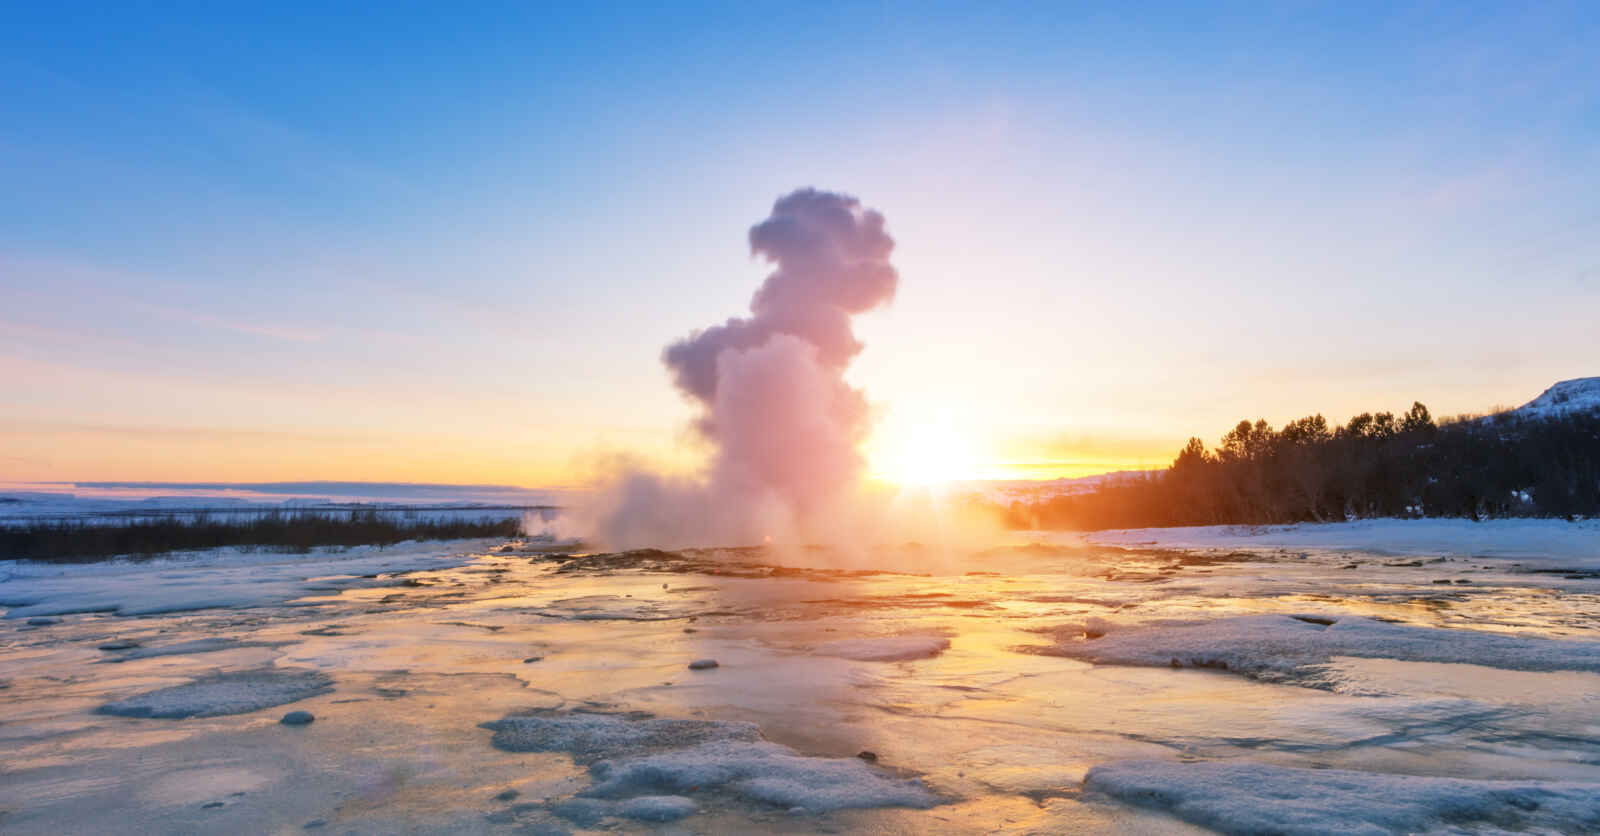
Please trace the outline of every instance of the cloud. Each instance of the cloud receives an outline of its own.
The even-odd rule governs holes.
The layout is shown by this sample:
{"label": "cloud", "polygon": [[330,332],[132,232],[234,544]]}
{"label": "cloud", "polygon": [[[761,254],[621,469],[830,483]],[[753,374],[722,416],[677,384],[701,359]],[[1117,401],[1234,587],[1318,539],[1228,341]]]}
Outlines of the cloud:
{"label": "cloud", "polygon": [[637,468],[621,472],[605,492],[594,530],[610,546],[738,544],[816,536],[858,487],[866,464],[859,448],[870,427],[870,412],[864,394],[844,381],[843,372],[864,347],[852,332],[852,317],[890,302],[899,278],[889,259],[894,246],[880,213],[863,208],[854,197],[804,188],[777,200],[769,217],[749,229],[751,254],[776,265],[749,301],[750,317],[737,317],[693,333],[665,348],[662,358],[679,390],[700,408],[696,428],[713,450],[706,471],[693,479],[672,479]]}

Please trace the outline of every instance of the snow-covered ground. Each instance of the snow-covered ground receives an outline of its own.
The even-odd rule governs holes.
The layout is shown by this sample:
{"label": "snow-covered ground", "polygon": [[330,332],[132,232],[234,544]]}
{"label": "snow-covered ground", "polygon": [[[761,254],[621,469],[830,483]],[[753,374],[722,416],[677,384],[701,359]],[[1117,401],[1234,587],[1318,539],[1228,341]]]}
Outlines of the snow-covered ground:
{"label": "snow-covered ground", "polygon": [[[781,555],[748,551],[647,552],[593,557],[482,543],[431,544],[300,556],[219,552],[162,561],[63,567],[0,563],[0,830],[18,834],[81,832],[574,833],[591,832],[1170,833],[1593,832],[1600,823],[1600,576],[1583,568],[1593,524],[1382,521],[1341,526],[1113,533],[934,556],[924,547],[879,550],[884,573],[841,570],[776,565]],[[311,723],[279,722],[303,710]]]}
{"label": "snow-covered ground", "polygon": [[1480,665],[1506,671],[1582,671],[1600,674],[1600,641],[1553,641],[1468,630],[1431,628],[1389,623],[1367,617],[1323,615],[1242,615],[1194,622],[1164,622],[1142,627],[1118,628],[1100,619],[1097,628],[1084,630],[1086,641],[1064,641],[1056,650],[1062,654],[1102,664],[1213,668],[1265,680],[1344,690],[1352,686],[1333,662],[1340,657],[1386,659],[1399,661]]}
{"label": "snow-covered ground", "polygon": [[1571,412],[1600,410],[1600,376],[1567,380],[1554,384],[1530,402],[1513,411],[1516,416],[1526,418],[1540,418],[1557,417]]}
{"label": "snow-covered ground", "polygon": [[1479,823],[1474,830],[1570,833],[1592,832],[1597,824],[1593,783],[1490,781],[1279,767],[1260,764],[1185,764],[1168,761],[1113,762],[1090,770],[1086,783],[1090,789],[1133,802],[1173,811],[1189,820],[1222,832],[1306,836],[1410,833],[1440,830],[1446,822]]}
{"label": "snow-covered ground", "polygon": [[501,542],[497,540],[412,543],[317,550],[303,555],[246,548],[225,548],[174,554],[147,560],[121,560],[79,564],[60,564],[0,560],[0,605],[9,619],[102,612],[131,616],[220,608],[244,609],[315,600],[347,588],[392,585],[405,573],[463,565],[482,551]]}
{"label": "snow-covered ground", "polygon": [[1307,549],[1353,551],[1393,555],[1461,556],[1526,560],[1531,563],[1557,563],[1600,570],[1600,519],[1571,522],[1554,519],[1497,519],[1476,522],[1464,519],[1376,519],[1351,522],[1268,526],[1212,526],[1134,529],[1099,531],[1084,535],[1088,542],[1100,545],[1181,549]]}

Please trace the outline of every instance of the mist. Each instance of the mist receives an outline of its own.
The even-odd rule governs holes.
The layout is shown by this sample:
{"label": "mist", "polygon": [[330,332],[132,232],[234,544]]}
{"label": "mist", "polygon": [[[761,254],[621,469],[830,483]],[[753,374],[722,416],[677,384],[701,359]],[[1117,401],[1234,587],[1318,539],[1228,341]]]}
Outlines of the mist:
{"label": "mist", "polygon": [[885,218],[850,196],[807,188],[777,199],[769,217],[752,226],[747,235],[751,254],[774,265],[749,302],[749,314],[698,330],[664,348],[662,359],[676,388],[699,409],[693,429],[711,451],[702,472],[678,479],[638,467],[620,467],[608,475],[589,512],[590,537],[609,547],[782,544],[828,541],[842,527],[855,528],[873,503],[862,489],[865,461],[860,447],[872,428],[872,411],[864,393],[846,382],[843,374],[864,346],[853,334],[852,318],[890,303],[900,279],[890,259],[895,243],[885,230]]}

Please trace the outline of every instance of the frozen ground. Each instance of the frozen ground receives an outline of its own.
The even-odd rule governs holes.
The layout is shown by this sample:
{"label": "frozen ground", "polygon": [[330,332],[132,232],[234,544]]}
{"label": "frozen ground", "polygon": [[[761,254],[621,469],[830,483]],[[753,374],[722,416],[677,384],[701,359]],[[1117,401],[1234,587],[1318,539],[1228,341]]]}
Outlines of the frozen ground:
{"label": "frozen ground", "polygon": [[[882,573],[787,567],[763,550],[563,554],[486,542],[433,544],[299,556],[218,552],[153,563],[58,567],[0,564],[0,829],[8,833],[122,832],[315,833],[843,832],[1164,833],[1593,832],[1600,828],[1600,605],[1594,524],[1384,523],[1242,531],[1122,532],[949,555],[918,547],[881,550]],[[314,714],[309,726],[279,723],[293,709]]]}
{"label": "frozen ground", "polygon": [[1476,522],[1464,519],[1431,519],[1421,520],[1381,519],[1339,523],[1262,526],[1210,526],[1114,530],[1089,533],[1085,539],[1094,544],[1179,549],[1305,549],[1362,552],[1384,555],[1523,558],[1534,564],[1556,564],[1592,571],[1600,570],[1600,520],[1565,521],[1556,519],[1499,519]]}
{"label": "frozen ground", "polygon": [[0,560],[0,607],[6,608],[4,617],[11,619],[93,612],[110,612],[126,616],[220,608],[251,608],[292,603],[310,603],[346,588],[401,583],[404,573],[459,565],[472,559],[472,548],[484,549],[499,542],[480,541],[463,543],[404,543],[386,547],[369,546],[295,554],[261,549],[229,548],[178,554],[150,560],[124,560],[85,564],[51,564]]}
{"label": "frozen ground", "polygon": [[1409,833],[1433,829],[1446,822],[1478,825],[1484,830],[1582,833],[1600,829],[1600,808],[1594,796],[1595,785],[1583,783],[1492,781],[1376,774],[1343,770],[1315,770],[1232,763],[1183,764],[1168,761],[1115,762],[1091,770],[1085,783],[1089,788],[1136,803],[1172,810],[1188,819],[1227,833],[1292,835]]}

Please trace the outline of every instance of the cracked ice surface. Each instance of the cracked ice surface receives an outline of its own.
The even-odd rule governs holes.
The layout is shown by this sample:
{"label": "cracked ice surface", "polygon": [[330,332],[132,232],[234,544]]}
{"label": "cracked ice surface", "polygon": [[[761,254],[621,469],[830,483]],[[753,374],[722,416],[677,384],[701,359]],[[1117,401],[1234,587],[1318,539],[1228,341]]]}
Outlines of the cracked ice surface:
{"label": "cracked ice surface", "polygon": [[1600,641],[1528,638],[1467,630],[1450,630],[1393,624],[1360,617],[1262,615],[1234,617],[1201,622],[1166,623],[1123,630],[1102,626],[1102,638],[1063,642],[1054,650],[1062,655],[1104,664],[1214,668],[1265,679],[1332,688],[1342,685],[1337,674],[1328,667],[1335,657],[1361,657],[1404,661],[1467,664],[1517,671],[1573,671],[1600,672]]}
{"label": "cracked ice surface", "polygon": [[1454,823],[1474,823],[1495,829],[1577,833],[1600,829],[1600,783],[1498,781],[1378,774],[1341,770],[1312,770],[1237,763],[1186,764],[1163,761],[1112,762],[1089,771],[1086,787],[1128,802],[1170,811],[1188,821],[1229,834],[1283,834],[1290,836],[1333,834],[1364,836],[1443,829]]}
{"label": "cracked ice surface", "polygon": [[[1298,546],[1255,533],[1250,543],[1170,549],[1046,539],[953,555],[890,547],[873,552],[879,570],[799,568],[757,548],[578,556],[454,543],[306,555],[229,554],[77,567],[0,565],[0,745],[7,754],[0,790],[0,829],[9,832],[536,832],[685,830],[691,832],[1199,832],[1203,828],[1395,828],[1468,832],[1593,830],[1576,786],[1600,783],[1599,578],[1582,571],[1573,542],[1537,534],[1478,550],[1426,526],[1348,547]],[[316,723],[292,729],[277,722],[288,709],[313,712]],[[686,671],[694,659],[717,659],[716,669]]]}

